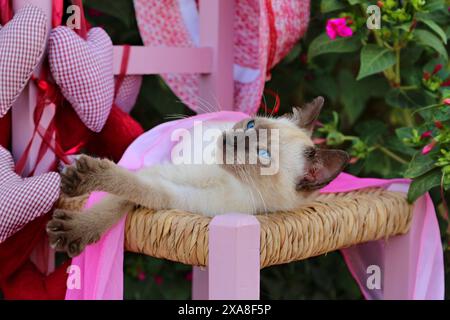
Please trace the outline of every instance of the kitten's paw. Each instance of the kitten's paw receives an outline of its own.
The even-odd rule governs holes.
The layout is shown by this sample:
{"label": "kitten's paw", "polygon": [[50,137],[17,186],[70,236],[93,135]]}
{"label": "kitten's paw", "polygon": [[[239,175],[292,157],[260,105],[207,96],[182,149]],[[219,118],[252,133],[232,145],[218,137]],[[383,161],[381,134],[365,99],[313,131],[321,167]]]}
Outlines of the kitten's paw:
{"label": "kitten's paw", "polygon": [[101,234],[96,228],[96,224],[92,220],[91,216],[80,213],[56,209],[52,219],[47,224],[46,230],[49,237],[51,247],[59,251],[65,251],[71,257],[77,256],[84,250],[87,245],[97,242],[100,238]]}
{"label": "kitten's paw", "polygon": [[71,197],[83,195],[100,189],[102,177],[102,173],[110,167],[112,163],[108,160],[95,158],[85,155],[81,155],[72,165],[65,167],[61,174],[61,188],[63,193]]}

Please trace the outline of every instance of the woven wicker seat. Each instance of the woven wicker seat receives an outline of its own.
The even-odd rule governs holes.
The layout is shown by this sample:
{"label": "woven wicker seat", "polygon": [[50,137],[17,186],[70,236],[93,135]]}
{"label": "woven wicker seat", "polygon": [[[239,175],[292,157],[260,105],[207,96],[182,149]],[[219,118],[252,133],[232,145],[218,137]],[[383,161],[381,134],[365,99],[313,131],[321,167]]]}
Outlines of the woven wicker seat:
{"label": "woven wicker seat", "polygon": [[[353,192],[321,195],[315,202],[291,212],[280,212],[256,216],[261,225],[260,260],[261,268],[304,259],[368,241],[381,239],[408,232],[412,216],[412,206],[408,204],[403,193],[392,192],[379,188],[370,188]],[[208,259],[208,229],[211,218],[178,210],[166,210],[156,211],[144,208],[138,208],[127,217],[125,232],[125,246],[126,250],[197,266],[206,266]],[[65,199],[60,201],[59,206],[72,209],[81,207],[82,202]]]}

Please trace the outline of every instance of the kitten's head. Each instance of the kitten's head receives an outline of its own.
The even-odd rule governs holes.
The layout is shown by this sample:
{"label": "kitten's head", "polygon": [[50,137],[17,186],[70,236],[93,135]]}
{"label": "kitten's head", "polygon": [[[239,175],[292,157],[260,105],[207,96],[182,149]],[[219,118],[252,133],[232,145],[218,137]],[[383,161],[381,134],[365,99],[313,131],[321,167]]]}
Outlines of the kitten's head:
{"label": "kitten's head", "polygon": [[311,139],[314,123],[318,117],[324,102],[323,97],[319,97],[300,108],[294,108],[292,114],[278,118],[258,117],[249,118],[239,122],[230,130],[223,132],[222,139],[218,139],[218,160],[223,168],[231,172],[246,183],[267,183],[271,181],[279,187],[291,188],[298,191],[311,191],[325,186],[341,172],[348,162],[349,157],[346,152],[339,150],[322,149],[315,147]]}

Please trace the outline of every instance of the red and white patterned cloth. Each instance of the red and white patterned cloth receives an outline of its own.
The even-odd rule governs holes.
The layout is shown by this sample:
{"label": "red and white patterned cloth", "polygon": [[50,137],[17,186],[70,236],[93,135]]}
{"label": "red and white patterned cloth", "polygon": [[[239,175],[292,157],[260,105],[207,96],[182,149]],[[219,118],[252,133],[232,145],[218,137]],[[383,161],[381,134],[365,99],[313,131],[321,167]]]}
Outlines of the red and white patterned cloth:
{"label": "red and white patterned cloth", "polygon": [[[266,79],[266,68],[271,68],[282,59],[305,32],[308,24],[310,11],[310,0],[236,0],[236,14],[234,24],[235,36],[234,40],[235,52],[234,77],[235,83],[235,98],[234,105],[236,110],[251,114],[255,113],[259,108]],[[150,46],[168,46],[191,47],[199,45],[199,20],[196,0],[134,0],[137,21],[141,36],[145,45]],[[199,112],[205,112],[196,100],[199,94],[199,75],[183,74],[164,74],[162,76],[177,96],[193,110]]]}
{"label": "red and white patterned cloth", "polygon": [[61,26],[52,30],[49,41],[49,61],[51,72],[63,95],[69,101],[80,118],[87,127],[96,133],[101,131],[110,113],[114,97],[113,52],[113,44],[106,32],[100,28],[92,28],[88,33],[86,41],[68,27]]}
{"label": "red and white patterned cloth", "polygon": [[[135,104],[139,94],[141,87],[143,78],[139,75],[129,75],[124,77],[116,96],[114,101],[117,106],[122,110],[128,114],[133,108]],[[118,82],[117,79],[119,77],[116,77],[116,83]]]}
{"label": "red and white patterned cloth", "polygon": [[0,243],[1,243],[34,219],[50,211],[55,202],[58,200],[60,193],[60,177],[58,173],[47,173],[39,176],[27,178],[22,178],[14,172],[14,164],[12,156],[7,150],[0,146]]}
{"label": "red and white patterned cloth", "polygon": [[2,29],[0,25],[0,118],[6,114],[25,87],[40,59],[45,49],[47,33],[47,20],[46,16],[40,8],[30,5],[26,5],[15,14],[12,20],[7,23]]}

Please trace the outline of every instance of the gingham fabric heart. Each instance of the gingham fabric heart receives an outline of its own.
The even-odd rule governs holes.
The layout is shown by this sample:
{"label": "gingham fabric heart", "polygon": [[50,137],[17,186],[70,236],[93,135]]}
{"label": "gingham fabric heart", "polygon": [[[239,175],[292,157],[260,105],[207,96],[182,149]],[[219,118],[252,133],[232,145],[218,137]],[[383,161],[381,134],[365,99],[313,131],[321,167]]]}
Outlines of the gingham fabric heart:
{"label": "gingham fabric heart", "polygon": [[132,110],[135,104],[139,94],[142,82],[142,76],[138,75],[128,75],[130,76],[125,76],[118,91],[114,103],[121,109],[128,114]]}
{"label": "gingham fabric heart", "polygon": [[100,28],[93,28],[89,31],[86,41],[67,27],[61,26],[52,30],[49,41],[49,61],[51,72],[63,95],[69,101],[84,124],[93,131],[97,132],[101,131],[109,115],[114,96],[113,51],[112,41],[104,30]]}
{"label": "gingham fabric heart", "polygon": [[11,154],[5,149],[0,146],[0,243],[1,243],[23,227],[29,222],[49,211],[60,196],[60,177],[58,173],[49,173],[38,176],[23,179],[14,172],[14,164]]}
{"label": "gingham fabric heart", "polygon": [[31,5],[27,5],[16,12],[14,18],[6,24],[2,29],[0,25],[0,118],[6,114],[18,97],[26,85],[39,61],[45,49],[47,32],[47,18],[40,8]]}

